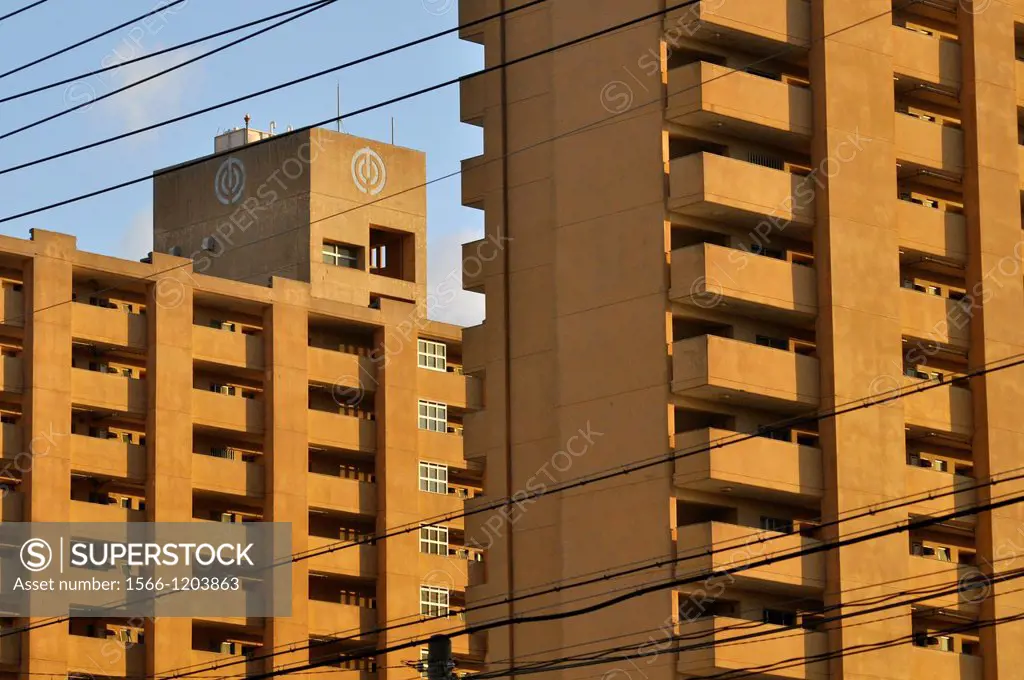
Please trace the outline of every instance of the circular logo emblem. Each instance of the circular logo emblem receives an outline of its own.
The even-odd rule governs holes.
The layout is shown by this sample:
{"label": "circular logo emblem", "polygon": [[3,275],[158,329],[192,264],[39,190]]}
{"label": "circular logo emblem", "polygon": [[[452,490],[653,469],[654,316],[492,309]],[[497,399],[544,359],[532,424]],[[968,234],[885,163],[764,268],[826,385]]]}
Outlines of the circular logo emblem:
{"label": "circular logo emblem", "polygon": [[231,205],[239,201],[243,195],[246,176],[244,165],[240,160],[234,157],[229,157],[221,164],[216,173],[214,181],[214,191],[218,201],[224,205]]}
{"label": "circular logo emblem", "polygon": [[367,147],[357,151],[354,155],[352,161],[352,175],[355,185],[361,192],[375,197],[384,190],[387,178],[386,168],[383,160],[379,154],[371,148]]}
{"label": "circular logo emblem", "polygon": [[32,572],[38,572],[46,569],[52,563],[52,550],[47,542],[42,539],[30,539],[23,544],[20,551],[20,558],[23,566],[28,570]]}

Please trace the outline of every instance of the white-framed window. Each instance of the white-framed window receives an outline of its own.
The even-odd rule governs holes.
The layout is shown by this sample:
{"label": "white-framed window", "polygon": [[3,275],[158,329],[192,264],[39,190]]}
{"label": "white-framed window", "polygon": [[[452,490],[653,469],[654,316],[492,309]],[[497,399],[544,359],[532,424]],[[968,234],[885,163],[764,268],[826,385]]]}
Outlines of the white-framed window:
{"label": "white-framed window", "polygon": [[430,525],[420,526],[420,535],[419,540],[420,552],[424,554],[440,555],[444,556],[448,556],[448,528],[444,526]]}
{"label": "white-framed window", "polygon": [[446,404],[422,400],[418,401],[418,425],[419,429],[437,432],[447,432],[447,408]]}
{"label": "white-framed window", "polygon": [[448,483],[448,467],[445,465],[421,461],[419,463],[419,487],[420,491],[447,495]]}
{"label": "white-framed window", "polygon": [[446,357],[446,345],[443,343],[422,339],[418,339],[418,366],[420,367],[443,372],[447,372]]}
{"label": "white-framed window", "polygon": [[449,611],[449,590],[443,587],[426,585],[420,585],[420,599],[421,615],[431,617],[440,617],[447,616]]}
{"label": "white-framed window", "polygon": [[343,267],[357,269],[359,268],[358,248],[350,246],[324,241],[322,249],[323,263]]}
{"label": "white-framed window", "polygon": [[420,677],[424,678],[428,677],[429,648],[420,648],[420,654],[417,668],[420,673]]}

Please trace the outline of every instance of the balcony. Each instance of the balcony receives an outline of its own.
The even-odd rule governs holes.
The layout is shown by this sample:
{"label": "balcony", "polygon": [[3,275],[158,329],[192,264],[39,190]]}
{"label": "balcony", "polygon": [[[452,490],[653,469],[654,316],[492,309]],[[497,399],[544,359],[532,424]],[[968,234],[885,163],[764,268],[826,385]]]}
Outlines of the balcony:
{"label": "balcony", "polygon": [[[223,654],[219,652],[193,649],[191,653],[191,662],[193,666],[200,665],[206,667],[199,670],[199,675],[206,675],[213,674],[216,669],[223,668],[226,675],[236,674],[240,676],[253,675],[263,671],[263,661],[254,661],[250,663],[244,655]],[[318,680],[325,680],[319,673]]]}
{"label": "balcony", "polygon": [[198,426],[252,434],[262,434],[264,427],[264,405],[261,399],[248,399],[236,396],[225,395],[205,389],[194,388],[192,396],[193,422]]}
{"label": "balcony", "polygon": [[905,396],[901,400],[904,407],[905,420],[908,426],[927,432],[941,433],[959,440],[969,440],[973,432],[973,419],[970,389],[947,384],[921,392],[913,393],[909,391],[929,383],[924,380],[903,376],[902,380]]}
{"label": "balcony", "polygon": [[464,456],[464,437],[451,433],[435,432],[421,429],[417,431],[417,449],[421,459],[428,460],[432,462],[443,463],[451,467],[460,468],[466,467]]}
{"label": "balcony", "polygon": [[[364,544],[350,546],[310,558],[309,562],[311,571],[362,578],[375,578],[377,574],[377,550],[376,546]],[[308,540],[308,551],[315,552],[330,547],[338,546],[339,540],[316,536],[310,536]]]}
{"label": "balcony", "polygon": [[324,474],[308,473],[307,480],[308,503],[310,508],[371,516],[376,514],[378,489],[376,484]]}
{"label": "balcony", "polygon": [[71,378],[72,400],[74,404],[95,409],[142,416],[146,413],[146,383],[144,379],[135,379],[112,373],[104,373],[77,368],[71,368]]}
{"label": "balcony", "polygon": [[145,655],[146,649],[144,645],[121,642],[114,637],[94,638],[69,634],[67,638],[68,650],[68,672],[86,673],[92,676],[121,677],[145,677]]}
{"label": "balcony", "polygon": [[73,500],[70,504],[70,521],[75,522],[113,522],[120,523],[145,521],[145,511],[125,509],[115,504],[104,504]]}
{"label": "balcony", "polygon": [[483,209],[488,183],[488,165],[483,154],[461,161],[462,201],[463,206],[472,208]]}
{"label": "balcony", "polygon": [[24,380],[23,365],[24,363],[21,357],[16,357],[2,356],[0,359],[0,391],[13,394],[20,394],[23,390]]}
{"label": "balcony", "polygon": [[488,96],[496,82],[486,74],[465,79],[460,84],[460,121],[467,124],[482,126],[488,103]]}
{"label": "balcony", "polygon": [[480,256],[481,248],[487,239],[478,239],[478,240],[462,244],[462,287],[466,292],[484,293],[485,269],[485,263]]}
{"label": "balcony", "polygon": [[485,321],[480,324],[463,328],[463,368],[465,373],[475,375],[483,372],[489,359],[494,353],[495,348],[490,345],[490,336]]}
{"label": "balcony", "polygon": [[957,564],[924,557],[910,555],[908,574],[913,581],[915,590],[920,588],[920,596],[926,595],[931,591],[943,594],[921,601],[917,606],[941,608],[965,617],[977,617],[980,610],[979,601],[984,598],[986,593],[981,590],[969,590],[970,585],[982,582],[979,571],[975,566]]}
{"label": "balcony", "polygon": [[[448,515],[458,515],[463,513],[465,498],[454,493],[444,494],[421,492],[418,495],[418,515],[425,518],[433,518]],[[442,522],[453,529],[463,530],[465,526],[464,517],[458,517]]]}
{"label": "balcony", "polygon": [[260,463],[243,461],[238,453],[235,460],[202,454],[194,454],[192,458],[192,471],[193,489],[241,497],[262,498],[265,492],[264,466]]}
{"label": "balcony", "polygon": [[925,83],[952,90],[959,89],[961,82],[961,49],[959,44],[953,41],[923,34],[897,26],[893,26],[893,54],[894,70],[898,76],[908,76]]}
{"label": "balcony", "polygon": [[24,494],[21,492],[9,492],[0,496],[0,521],[7,522],[18,522],[23,521],[24,511]]}
{"label": "balcony", "polygon": [[310,600],[308,604],[308,619],[310,635],[323,636],[330,636],[341,631],[345,632],[346,637],[357,638],[363,637],[351,633],[356,630],[374,630],[377,626],[377,610],[351,605],[319,600]]}
{"label": "balcony", "polygon": [[984,677],[982,657],[959,654],[918,647],[909,647],[910,667],[908,677],[915,678],[954,678],[958,680],[980,680]]}
{"label": "balcony", "polygon": [[[684,455],[675,461],[674,483],[677,487],[714,493],[729,489],[734,495],[772,502],[817,505],[823,496],[823,479],[821,451],[817,448],[761,437],[744,440],[721,449],[704,450],[695,455]],[[676,435],[676,449],[685,452],[706,449],[713,441],[742,436],[729,431],[709,428]]]}
{"label": "balcony", "polygon": [[705,62],[697,62],[669,71],[667,120],[673,123],[739,136],[782,146],[789,146],[809,138],[812,133],[812,103],[810,90],[768,78]]}
{"label": "balcony", "polygon": [[902,332],[905,337],[923,341],[939,343],[957,349],[967,350],[969,344],[969,335],[970,313],[963,302],[921,292],[913,289],[901,288],[900,293]]}
{"label": "balcony", "polygon": [[725,306],[732,313],[754,316],[785,323],[813,322],[818,308],[815,269],[731,248],[710,244],[698,244],[673,251],[671,258],[671,282],[670,299],[681,304],[694,304],[700,307]]}
{"label": "balcony", "polygon": [[[1016,90],[1017,94],[1017,106],[1020,108],[1024,108],[1024,61],[1018,60],[1015,60]],[[1019,17],[1019,21],[1024,21],[1024,17]]]}
{"label": "balcony", "polygon": [[[930,469],[912,466],[906,468],[906,493],[914,502],[907,511],[912,515],[942,515],[973,507],[977,502],[977,490],[973,488],[978,483],[974,479],[950,474]],[[956,519],[959,523],[975,523],[975,515],[967,515]],[[954,494],[948,493],[958,489],[965,489]],[[930,494],[937,496],[929,498]]]}
{"label": "balcony", "polygon": [[[458,26],[464,27],[473,22],[477,22],[486,17],[498,14],[502,9],[497,0],[478,0],[474,2],[458,2]],[[460,39],[484,45],[484,23],[476,23],[471,26],[459,29],[459,35]]]}
{"label": "balcony", "polygon": [[418,397],[447,404],[451,408],[474,410],[482,409],[482,383],[478,378],[459,374],[454,372],[432,370],[420,368],[417,373]]}
{"label": "balcony", "polygon": [[924,120],[908,114],[896,113],[895,122],[896,158],[901,162],[928,169],[959,176],[964,171],[964,136],[961,130],[935,122]]}
{"label": "balcony", "polygon": [[0,287],[0,309],[2,309],[3,316],[0,320],[0,324],[18,327],[24,326],[25,309],[24,304],[24,296],[23,292],[14,290],[12,287],[5,285]]}
{"label": "balcony", "polygon": [[[21,651],[21,646],[20,635],[8,635],[0,638],[0,666],[15,667],[20,667]],[[16,673],[18,669],[10,669]]]}
{"label": "balcony", "polygon": [[308,436],[310,444],[354,451],[375,452],[377,445],[377,426],[376,421],[325,411],[310,409],[308,413]]}
{"label": "balcony", "polygon": [[[715,616],[679,625],[679,635],[695,638],[708,644],[697,649],[679,652],[677,671],[687,677],[714,675],[782,661],[826,654],[828,650],[827,634],[753,622],[746,620]],[[825,680],[829,677],[827,661],[799,664],[773,672],[771,676],[801,680]],[[752,635],[765,635],[740,643],[724,644],[735,638],[747,638]],[[936,677],[915,674],[913,677]]]}
{"label": "balcony", "polygon": [[673,343],[673,373],[672,390],[676,395],[714,401],[726,400],[732,403],[754,407],[793,411],[817,406],[819,401],[819,367],[817,359],[790,352],[716,336],[700,336]]}
{"label": "balcony", "polygon": [[672,160],[670,168],[670,187],[669,210],[688,216],[730,223],[736,226],[752,228],[769,217],[777,223],[807,230],[814,222],[814,182],[801,176],[728,157],[705,152],[700,152]]}
{"label": "balcony", "polygon": [[147,341],[147,316],[140,314],[129,313],[122,309],[114,309],[75,302],[71,304],[72,312],[72,338],[79,340],[84,340],[106,345],[136,349],[145,349]]}
{"label": "balcony", "polygon": [[697,5],[680,8],[669,13],[666,18],[666,32],[669,36],[681,31],[684,36],[693,33],[696,39],[712,38],[733,47],[757,51],[776,50],[786,46],[805,47],[810,44],[810,4],[805,0],[731,0],[727,3],[716,0],[704,0]]}
{"label": "balcony", "polygon": [[374,392],[377,388],[377,366],[370,358],[354,354],[315,347],[308,347],[308,372],[310,382],[355,389],[357,387],[364,392]]}
{"label": "balcony", "polygon": [[103,478],[115,479],[141,483],[145,481],[147,468],[146,449],[142,446],[124,442],[118,439],[109,439],[71,434],[71,469],[73,473],[80,473]]}
{"label": "balcony", "polygon": [[12,423],[0,423],[0,458],[7,460],[17,460],[20,453],[26,452],[23,447],[23,438],[21,432],[21,425]]}
{"label": "balcony", "polygon": [[193,325],[193,356],[196,361],[212,364],[252,370],[262,370],[264,363],[264,344],[262,336],[234,332],[206,326]]}
{"label": "balcony", "polygon": [[927,207],[908,201],[899,200],[897,204],[896,218],[898,227],[900,248],[904,250],[943,259],[959,265],[965,265],[967,249],[966,236],[966,221],[962,215]]}
{"label": "balcony", "polygon": [[[739,566],[748,562],[820,545],[818,541],[795,534],[785,534],[749,527],[717,522],[706,522],[678,527],[677,532],[678,551],[680,555],[693,554],[699,549],[719,545],[739,546],[708,556],[701,556],[678,564],[680,574]],[[749,587],[796,595],[820,593],[825,585],[825,553],[817,553],[797,558],[785,560],[739,573],[735,577],[740,588],[744,583]],[[743,550],[741,546],[758,540],[771,539]]]}

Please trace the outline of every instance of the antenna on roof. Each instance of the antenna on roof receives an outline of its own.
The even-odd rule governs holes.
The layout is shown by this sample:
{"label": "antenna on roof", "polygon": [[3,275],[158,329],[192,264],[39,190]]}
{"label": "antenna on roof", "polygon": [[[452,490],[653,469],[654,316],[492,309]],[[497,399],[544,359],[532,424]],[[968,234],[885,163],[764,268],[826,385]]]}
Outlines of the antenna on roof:
{"label": "antenna on roof", "polygon": [[341,99],[340,81],[337,81],[336,88],[336,99],[337,117],[336,121],[337,125],[337,131],[340,133],[344,131],[342,122]]}

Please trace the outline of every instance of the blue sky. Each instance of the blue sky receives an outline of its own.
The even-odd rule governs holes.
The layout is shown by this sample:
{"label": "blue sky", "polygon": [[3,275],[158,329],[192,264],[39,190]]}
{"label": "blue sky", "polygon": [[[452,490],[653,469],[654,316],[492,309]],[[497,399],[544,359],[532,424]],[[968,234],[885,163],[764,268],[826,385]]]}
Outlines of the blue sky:
{"label": "blue sky", "polygon": [[[300,76],[457,25],[456,0],[340,0],[333,5],[139,87],[0,142],[0,168],[133,129]],[[273,119],[279,131],[334,116],[337,81],[342,85],[342,111],[357,109],[482,67],[482,48],[451,35],[415,48],[119,142],[0,177],[0,217],[109,185],[212,152],[213,138],[219,130],[241,125],[249,112],[254,127],[264,130]],[[306,0],[188,0],[163,15],[129,27],[45,63],[0,80],[0,97],[98,68],[303,4]],[[152,187],[149,182],[1,225],[0,233],[25,238],[33,227],[76,235],[80,249],[134,259],[144,257],[151,247]],[[394,116],[397,144],[426,151],[429,179],[459,170],[459,160],[482,152],[480,129],[459,123],[458,87],[452,87],[344,121],[346,132],[388,142]],[[141,14],[157,5],[158,0],[54,0],[0,23],[0,73]],[[199,54],[241,35],[234,34],[0,106],[0,133],[72,106],[88,93],[101,94]],[[459,266],[459,244],[482,236],[482,212],[461,207],[459,176],[433,184],[428,191],[429,283],[435,286]],[[466,325],[481,321],[483,296],[462,292],[454,304],[433,311],[432,317]],[[29,0],[3,0],[2,10],[11,10]]]}

